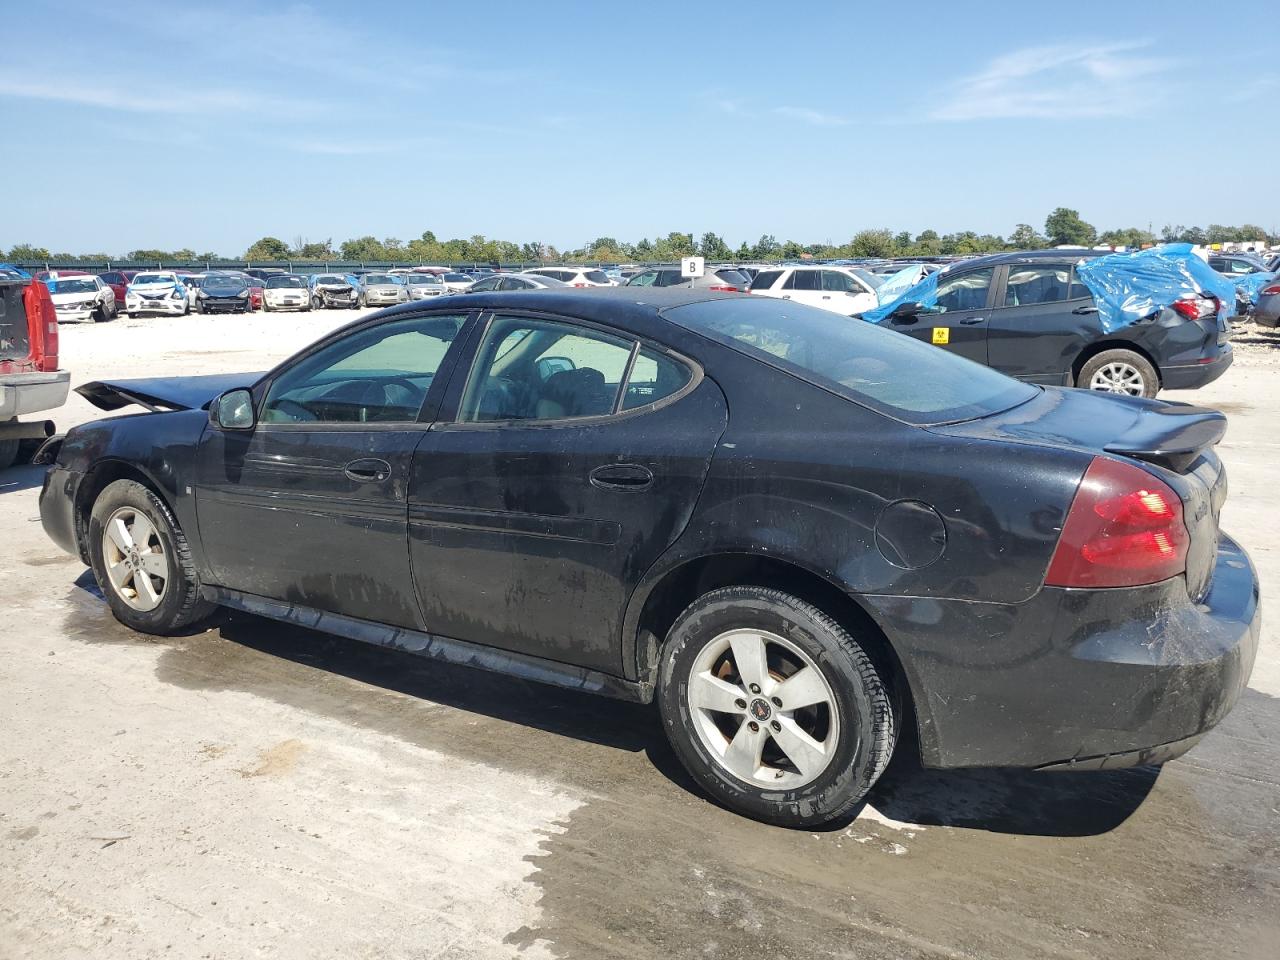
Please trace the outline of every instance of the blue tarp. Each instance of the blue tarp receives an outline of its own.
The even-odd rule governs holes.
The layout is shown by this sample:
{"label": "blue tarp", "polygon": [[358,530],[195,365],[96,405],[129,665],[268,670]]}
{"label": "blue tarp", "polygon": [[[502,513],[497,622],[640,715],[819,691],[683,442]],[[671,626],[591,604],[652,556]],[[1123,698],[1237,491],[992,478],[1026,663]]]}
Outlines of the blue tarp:
{"label": "blue tarp", "polygon": [[25,279],[30,279],[30,274],[15,265],[4,263],[0,263],[0,272],[5,272],[10,271],[17,274]]}
{"label": "blue tarp", "polygon": [[889,276],[876,291],[878,303],[882,305],[895,299],[918,282],[924,274],[925,267],[921,264],[913,264]]}
{"label": "blue tarp", "polygon": [[1236,288],[1249,303],[1256,303],[1259,291],[1264,287],[1273,282],[1278,274],[1270,272],[1258,272],[1230,278]]}
{"label": "blue tarp", "polygon": [[1190,244],[1166,244],[1145,250],[1129,253],[1119,253],[1083,260],[1077,267],[1077,275],[1089,289],[1099,310],[1099,320],[1104,331],[1110,333],[1151,315],[1189,294],[1204,294],[1218,297],[1221,315],[1230,316],[1235,313],[1235,286],[1194,253]]}
{"label": "blue tarp", "polygon": [[[1076,273],[1090,291],[1099,310],[1099,322],[1105,332],[1110,333],[1151,315],[1189,294],[1204,294],[1218,297],[1221,310],[1227,317],[1235,313],[1235,286],[1194,253],[1190,244],[1166,244],[1146,250],[1080,259]],[[894,300],[864,313],[862,319],[878,324],[901,303],[914,302],[926,309],[936,306],[938,282],[950,273],[945,269],[925,277]]]}

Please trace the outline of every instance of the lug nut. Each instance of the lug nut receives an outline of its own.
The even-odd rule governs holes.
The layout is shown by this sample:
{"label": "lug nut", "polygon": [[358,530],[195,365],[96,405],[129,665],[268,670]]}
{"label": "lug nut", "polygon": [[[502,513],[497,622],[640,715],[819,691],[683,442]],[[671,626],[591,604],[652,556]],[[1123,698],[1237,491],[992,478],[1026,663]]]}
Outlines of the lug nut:
{"label": "lug nut", "polygon": [[754,721],[749,721],[748,725],[750,730],[753,732],[758,732],[760,726]]}
{"label": "lug nut", "polygon": [[739,698],[735,700],[735,705],[740,709],[745,709],[747,705],[744,699]]}
{"label": "lug nut", "polygon": [[781,732],[781,727],[779,722],[775,720],[771,724],[773,731],[777,732]]}
{"label": "lug nut", "polygon": [[758,694],[762,691],[759,685],[752,682],[749,686],[750,692],[754,694]]}
{"label": "lug nut", "polygon": [[774,706],[780,708],[782,707],[782,702],[778,697],[774,697],[770,699]]}

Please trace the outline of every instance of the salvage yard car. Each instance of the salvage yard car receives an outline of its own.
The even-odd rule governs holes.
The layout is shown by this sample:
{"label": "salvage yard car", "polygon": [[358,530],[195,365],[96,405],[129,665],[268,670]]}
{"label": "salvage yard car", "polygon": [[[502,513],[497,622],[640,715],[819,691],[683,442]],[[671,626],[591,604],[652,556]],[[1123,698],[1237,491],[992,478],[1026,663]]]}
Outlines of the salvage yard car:
{"label": "salvage yard car", "polygon": [[63,405],[69,393],[70,373],[59,368],[59,339],[58,318],[48,289],[44,283],[14,271],[2,270],[0,274],[0,470],[8,467],[15,461],[21,440],[46,437],[53,433],[53,423],[47,420],[19,421],[20,416],[47,411]]}
{"label": "salvage yard car", "polygon": [[190,310],[189,290],[175,273],[167,271],[153,272],[140,272],[133,277],[126,289],[126,311],[129,317],[134,318],[146,313],[160,313],[170,315],[184,315]]}
{"label": "salvage yard car", "polygon": [[1096,254],[1050,250],[992,255],[965,261],[939,275],[936,304],[923,309],[918,303],[902,302],[884,320],[885,326],[1028,382],[1071,386],[1152,398],[1161,389],[1199,388],[1219,378],[1233,362],[1228,325],[1215,297],[1205,295],[1183,298],[1131,325],[1107,334],[1100,325],[1094,297],[1077,274],[1076,264]]}
{"label": "salvage yard car", "polygon": [[59,321],[91,321],[100,322],[114,320],[118,313],[113,288],[97,277],[89,275],[68,275],[48,280],[47,284]]}
{"label": "salvage yard car", "polygon": [[800,266],[760,271],[750,285],[750,292],[755,295],[774,297],[824,309],[849,316],[874,308],[878,303],[875,286],[849,268]]}
{"label": "salvage yard car", "polygon": [[91,566],[114,615],[133,630],[162,635],[186,631],[222,605],[421,655],[657,705],[673,748],[697,784],[726,806],[768,822],[805,828],[849,816],[885,768],[907,727],[927,767],[1005,766],[1085,770],[1164,762],[1187,751],[1233,707],[1250,674],[1260,634],[1258,580],[1247,554],[1217,526],[1228,483],[1214,448],[1226,428],[1222,413],[1192,406],[1032,385],[871,324],[779,299],[634,288],[477,293],[385,310],[335,331],[265,374],[87,383],[77,392],[107,411],[140,402],[157,411],[80,425],[67,434],[41,492],[40,515],[50,538]]}
{"label": "salvage yard car", "polygon": [[345,275],[335,274],[320,274],[311,276],[308,284],[312,309],[335,308],[355,309],[359,305],[355,286]]}
{"label": "salvage yard car", "polygon": [[202,277],[196,289],[196,311],[201,314],[218,313],[247,313],[250,309],[250,291],[243,276],[211,272]]}
{"label": "salvage yard car", "polygon": [[441,277],[433,273],[409,272],[401,276],[409,299],[414,300],[422,300],[444,295],[451,292]]}
{"label": "salvage yard car", "polygon": [[396,276],[384,273],[365,273],[359,279],[358,300],[360,307],[384,306],[402,303],[409,299],[405,286]]}
{"label": "salvage yard car", "polygon": [[311,309],[311,300],[306,281],[304,277],[288,274],[276,274],[267,277],[264,282],[262,306],[264,311],[295,310],[307,311]]}

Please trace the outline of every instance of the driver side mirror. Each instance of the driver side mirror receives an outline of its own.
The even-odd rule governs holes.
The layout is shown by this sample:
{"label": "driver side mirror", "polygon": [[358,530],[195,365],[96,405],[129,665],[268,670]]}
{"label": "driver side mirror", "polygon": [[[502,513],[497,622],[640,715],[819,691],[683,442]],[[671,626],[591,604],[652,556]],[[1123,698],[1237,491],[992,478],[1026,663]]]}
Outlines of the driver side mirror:
{"label": "driver side mirror", "polygon": [[889,319],[914,322],[921,312],[923,312],[920,304],[916,302],[906,302],[899,304],[889,315]]}
{"label": "driver side mirror", "polygon": [[218,396],[211,404],[209,410],[209,419],[212,424],[224,430],[252,430],[256,424],[252,395],[249,389],[233,389]]}

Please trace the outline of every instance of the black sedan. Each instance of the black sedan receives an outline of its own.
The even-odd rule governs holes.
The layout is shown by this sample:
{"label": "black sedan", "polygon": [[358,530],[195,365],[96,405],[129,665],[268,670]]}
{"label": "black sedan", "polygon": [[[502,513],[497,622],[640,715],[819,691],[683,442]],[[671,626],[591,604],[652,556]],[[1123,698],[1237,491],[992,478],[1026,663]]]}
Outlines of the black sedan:
{"label": "black sedan", "polygon": [[209,273],[200,278],[195,298],[197,313],[244,313],[249,311],[251,293],[245,278],[226,274]]}
{"label": "black sedan", "polygon": [[140,402],[154,412],[85,424],[67,434],[40,497],[43,525],[55,542],[91,566],[116,617],[139,632],[184,631],[222,605],[401,650],[634,701],[656,700],[673,747],[694,778],[724,805],[769,822],[804,827],[847,816],[880,776],[906,728],[926,765],[1103,768],[1165,761],[1186,751],[1231,709],[1251,671],[1259,633],[1258,583],[1248,556],[1217,528],[1227,482],[1214,448],[1226,425],[1221,413],[1182,405],[1029,385],[887,330],[781,300],[697,292],[632,289],[479,294],[391,308],[338,330],[266,374],[87,384],[79,392],[106,410]]}
{"label": "black sedan", "polygon": [[1234,360],[1227,323],[1218,316],[1218,301],[1206,296],[1180,300],[1127,327],[1106,334],[1098,321],[1098,311],[1090,292],[1076,274],[1075,265],[1083,258],[1099,254],[1051,250],[1038,252],[1001,254],[963,262],[942,274],[937,287],[937,304],[924,309],[913,303],[900,304],[882,324],[1028,382],[1078,387],[1153,398],[1161,388],[1197,388],[1220,377]]}

